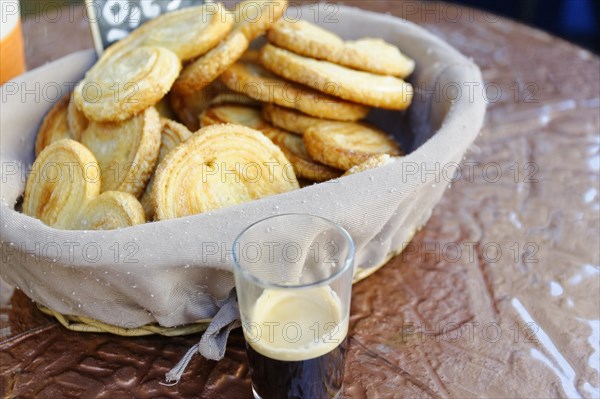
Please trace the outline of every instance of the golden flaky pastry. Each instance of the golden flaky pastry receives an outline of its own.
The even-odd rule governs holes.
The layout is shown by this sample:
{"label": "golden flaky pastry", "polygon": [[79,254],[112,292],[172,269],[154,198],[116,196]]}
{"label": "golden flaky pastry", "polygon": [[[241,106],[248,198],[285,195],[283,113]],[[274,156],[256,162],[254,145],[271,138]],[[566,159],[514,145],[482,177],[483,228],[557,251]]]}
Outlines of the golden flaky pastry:
{"label": "golden flaky pastry", "polygon": [[308,129],[303,136],[304,142],[308,152],[312,158],[327,165],[343,170],[347,170],[365,161],[376,154],[402,155],[401,150],[391,137],[376,128],[360,123],[334,122],[324,122]]}
{"label": "golden flaky pastry", "polygon": [[156,172],[152,196],[155,207],[155,219],[162,220],[196,214],[245,202],[271,195],[291,191],[300,187],[291,166],[279,148],[260,132],[240,125],[225,124],[209,126],[198,131],[189,139],[172,150],[161,163]]}
{"label": "golden flaky pastry", "polygon": [[127,36],[110,46],[103,54],[99,62],[107,58],[114,57],[133,48],[144,46],[157,46],[165,48],[176,54],[179,59],[186,61],[202,55],[217,45],[227,34],[231,29],[234,23],[227,16],[227,12],[223,5],[217,2],[195,7],[190,7],[163,14],[145,23]]}
{"label": "golden flaky pastry", "polygon": [[137,197],[142,193],[156,164],[161,140],[161,127],[158,112],[152,107],[125,122],[108,123],[91,122],[88,127],[82,134],[81,141],[95,156],[100,166],[101,172],[101,191],[119,191],[128,192]]}
{"label": "golden flaky pastry", "polygon": [[278,106],[274,104],[265,104],[263,107],[263,117],[275,126],[288,131],[301,135],[310,127],[322,122],[332,121],[330,120],[314,117],[292,109]]}
{"label": "golden flaky pastry", "polygon": [[159,46],[167,48],[176,54],[183,61],[195,58],[204,54],[218,44],[232,28],[233,22],[227,16],[227,11],[221,3],[216,2],[196,7],[191,7],[164,14],[146,23],[136,30],[134,35],[143,37],[141,45]]}
{"label": "golden flaky pastry", "polygon": [[242,125],[260,131],[271,139],[277,134],[280,130],[269,124],[262,118],[260,109],[255,107],[241,104],[218,104],[210,107],[201,114],[200,119],[200,123],[202,127],[218,124],[228,123]]}
{"label": "golden flaky pastry", "polygon": [[23,212],[28,215],[39,219],[49,226],[60,229],[111,229],[124,227],[144,222],[143,209],[135,197],[125,193],[107,192],[100,195],[100,169],[93,155],[85,146],[71,139],[62,139],[51,144],[42,151],[32,166],[32,171],[28,177],[24,195]]}
{"label": "golden flaky pastry", "polygon": [[126,227],[144,223],[146,220],[142,206],[138,200],[132,194],[116,191],[106,191],[98,196],[95,200],[91,201],[83,210],[72,229],[87,230],[108,230]]}
{"label": "golden flaky pastry", "polygon": [[345,41],[335,34],[312,23],[302,20],[296,21],[281,19],[270,28],[267,36],[268,40],[277,46],[305,56],[328,61],[355,69],[385,75],[392,75],[404,78],[413,72],[415,65],[414,61],[401,53],[397,47],[390,44],[381,39],[366,38],[353,41]]}
{"label": "golden flaky pastry", "polygon": [[343,176],[347,176],[376,168],[391,163],[393,158],[386,154],[377,154],[379,155],[374,155],[370,157],[365,161],[359,164],[354,166],[345,172]]}
{"label": "golden flaky pastry", "polygon": [[68,105],[67,114],[67,119],[68,125],[73,137],[77,141],[79,141],[83,132],[87,128],[89,121],[82,111],[78,109],[75,103],[74,98],[74,93],[71,93],[70,100]]}
{"label": "golden flaky pastry", "polygon": [[401,53],[397,47],[386,42],[379,38],[363,38],[358,40],[345,42],[344,50],[341,55],[335,62],[339,64],[364,71],[386,75],[393,75],[403,79],[407,77],[414,71],[415,65],[414,60]]}
{"label": "golden flaky pastry", "polygon": [[306,150],[301,137],[280,129],[268,123],[261,115],[260,109],[248,106],[236,104],[224,104],[210,107],[202,113],[200,120],[203,127],[221,123],[233,123],[249,127],[262,132],[278,146],[293,166],[296,175],[300,178],[304,178],[313,181],[323,181],[332,179],[341,175],[340,171],[319,163],[311,159]]}
{"label": "golden flaky pastry", "polygon": [[222,92],[216,95],[210,102],[210,106],[224,104],[236,104],[245,105],[257,108],[261,107],[261,102],[251,98],[241,93],[227,89]]}
{"label": "golden flaky pastry", "polygon": [[322,118],[338,120],[353,121],[364,118],[368,112],[368,107],[342,100],[280,78],[253,62],[242,60],[234,64],[221,75],[221,80],[232,90],[243,93],[247,96],[266,103],[274,103],[278,105],[299,110],[307,114]]}
{"label": "golden flaky pastry", "polygon": [[235,26],[233,30],[218,46],[185,67],[173,86],[173,91],[183,95],[190,95],[205,87],[219,77],[227,68],[240,59],[253,39],[265,33],[272,23],[281,17],[288,1],[251,0],[247,0],[238,4],[233,12],[229,14],[228,20],[235,20]]}
{"label": "golden flaky pastry", "polygon": [[36,158],[42,150],[51,143],[64,138],[74,138],[69,128],[67,120],[67,110],[69,103],[69,97],[67,94],[55,104],[44,118],[38,132],[35,144],[35,153]]}
{"label": "golden flaky pastry", "polygon": [[173,85],[173,91],[182,95],[189,95],[200,90],[215,80],[224,71],[231,65],[237,61],[248,48],[250,41],[241,31],[235,30],[229,34],[223,42],[206,54],[185,67],[182,72]]}
{"label": "golden flaky pastry", "polygon": [[298,177],[312,181],[320,182],[330,180],[341,176],[342,171],[325,165],[314,160],[308,153],[302,138],[297,135],[282,131],[272,139],[275,144],[279,146],[288,160],[292,163],[295,172]]}
{"label": "golden flaky pastry", "polygon": [[276,47],[267,43],[260,51],[260,62],[268,69],[277,74],[295,82],[304,84],[322,92],[354,102],[375,107],[398,110],[406,109],[410,105],[413,94],[413,86],[397,77],[379,75],[355,70],[326,61],[322,61],[298,55],[287,50]]}
{"label": "golden flaky pastry", "polygon": [[[161,128],[161,141],[157,165],[163,160],[168,153],[170,151],[178,145],[191,137],[192,133],[183,125],[177,122],[162,117],[160,118]],[[146,186],[145,190],[140,200],[145,212],[147,220],[152,220],[154,216],[154,210],[151,198],[152,188],[154,180],[154,175],[152,175]]]}
{"label": "golden flaky pastry", "polygon": [[155,47],[145,46],[135,48],[122,52],[119,56],[111,57],[108,52],[87,72],[84,79],[75,87],[74,98],[77,108],[81,110],[88,119],[101,122],[114,122],[126,120],[158,102],[168,92],[179,73],[181,66],[179,59],[174,53],[164,47]]}
{"label": "golden flaky pastry", "polygon": [[318,26],[305,20],[294,20],[285,18],[272,25],[267,35],[268,41],[279,47],[288,49],[298,54],[305,55],[309,57],[321,59],[326,59],[325,57],[335,58],[342,49],[344,45],[344,40],[334,33]]}

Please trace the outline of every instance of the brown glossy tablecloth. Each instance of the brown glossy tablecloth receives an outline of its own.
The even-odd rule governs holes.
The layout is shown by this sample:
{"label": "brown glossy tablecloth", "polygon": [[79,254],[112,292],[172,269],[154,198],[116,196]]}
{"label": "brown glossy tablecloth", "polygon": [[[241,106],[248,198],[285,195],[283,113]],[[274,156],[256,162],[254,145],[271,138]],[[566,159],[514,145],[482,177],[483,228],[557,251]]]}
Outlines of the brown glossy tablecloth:
{"label": "brown glossy tablecloth", "polygon": [[[600,135],[600,60],[591,53],[534,29],[478,11],[447,4],[395,1],[358,1],[345,4],[403,17],[421,24],[471,58],[481,67],[487,85],[472,90],[486,90],[490,103],[485,128],[461,166],[459,178],[453,182],[428,223],[404,252],[353,290],[349,355],[346,367],[345,398],[486,397],[599,397],[600,285],[600,208],[599,201]],[[54,320],[41,314],[20,290],[10,296],[10,289],[3,283],[0,339],[0,388],[4,397],[43,398],[76,397],[119,398],[132,397],[251,398],[251,391],[241,331],[232,333],[225,358],[220,363],[195,357],[178,385],[170,387],[160,385],[166,371],[197,341],[199,336],[126,338],[103,334],[84,334],[67,331]],[[42,19],[25,21],[24,30],[28,68],[35,67],[79,49],[91,47],[91,40],[80,8],[74,8],[73,16],[56,23]]]}

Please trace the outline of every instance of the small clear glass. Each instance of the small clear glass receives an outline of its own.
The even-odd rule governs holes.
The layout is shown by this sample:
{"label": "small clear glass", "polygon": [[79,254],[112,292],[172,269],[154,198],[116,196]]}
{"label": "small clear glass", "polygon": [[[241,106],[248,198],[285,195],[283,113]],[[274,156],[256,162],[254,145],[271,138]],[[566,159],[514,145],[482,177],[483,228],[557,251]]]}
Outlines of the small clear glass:
{"label": "small clear glass", "polygon": [[243,331],[245,338],[254,395],[256,399],[289,398],[341,398],[342,392],[355,250],[353,240],[345,229],[324,218],[305,214],[284,214],[262,220],[248,227],[236,239],[233,246],[235,279]]}

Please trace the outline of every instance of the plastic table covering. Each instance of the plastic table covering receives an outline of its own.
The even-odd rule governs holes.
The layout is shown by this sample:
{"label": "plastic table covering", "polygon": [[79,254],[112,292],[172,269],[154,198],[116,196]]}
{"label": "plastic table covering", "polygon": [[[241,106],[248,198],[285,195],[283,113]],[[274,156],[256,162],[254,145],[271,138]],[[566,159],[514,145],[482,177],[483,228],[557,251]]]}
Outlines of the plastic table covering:
{"label": "plastic table covering", "polygon": [[[489,101],[485,127],[454,178],[449,171],[440,183],[451,185],[426,226],[420,231],[402,254],[353,289],[349,354],[346,367],[344,396],[348,398],[483,397],[509,398],[600,397],[600,202],[600,59],[591,53],[545,33],[487,13],[450,4],[395,1],[348,1],[344,4],[400,16],[427,27],[480,65],[486,85],[460,89],[463,96],[470,90],[485,90]],[[2,283],[0,322],[0,389],[5,397],[56,398],[60,397],[135,398],[152,397],[252,398],[242,331],[232,333],[225,358],[218,363],[195,356],[179,384],[170,388],[159,384],[165,374],[196,341],[199,335],[173,338],[155,336],[136,338],[70,332],[37,310],[26,296]],[[31,68],[93,44],[81,8],[76,7],[58,23],[42,19],[24,21],[27,67]]]}

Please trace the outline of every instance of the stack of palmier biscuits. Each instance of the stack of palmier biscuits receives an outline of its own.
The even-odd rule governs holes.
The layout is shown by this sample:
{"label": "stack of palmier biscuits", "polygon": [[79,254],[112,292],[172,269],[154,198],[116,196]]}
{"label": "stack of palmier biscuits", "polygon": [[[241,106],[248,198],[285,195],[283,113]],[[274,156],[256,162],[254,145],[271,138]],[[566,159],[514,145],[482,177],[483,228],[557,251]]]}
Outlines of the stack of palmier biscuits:
{"label": "stack of palmier biscuits", "polygon": [[[57,102],[42,122],[35,145],[36,159],[26,185],[23,212],[59,229],[111,229],[200,213],[296,189],[302,185],[320,182],[379,166],[404,153],[388,134],[361,121],[372,107],[399,110],[407,109],[412,98],[412,86],[403,80],[414,70],[414,62],[384,40],[368,38],[349,42],[309,22],[289,20],[283,17],[286,1],[246,0],[230,11],[218,3],[183,9],[157,17],[107,49],[70,95]],[[266,33],[268,43],[258,50],[250,49],[252,41]]]}

